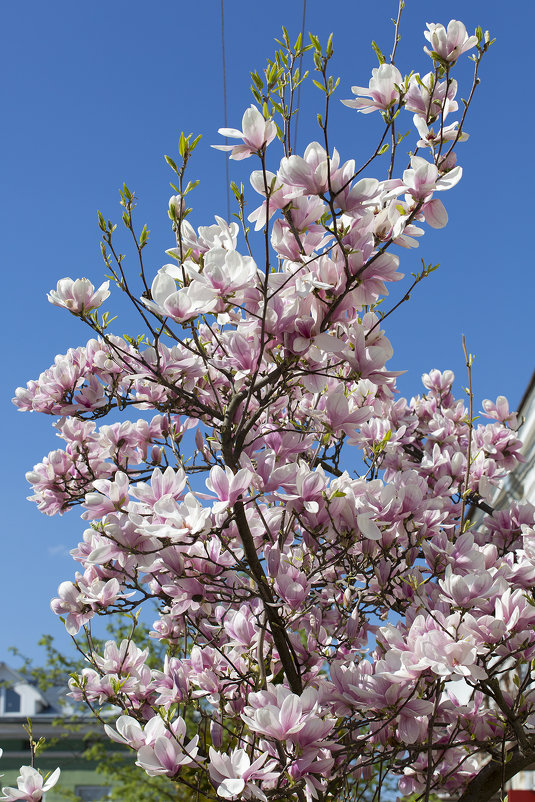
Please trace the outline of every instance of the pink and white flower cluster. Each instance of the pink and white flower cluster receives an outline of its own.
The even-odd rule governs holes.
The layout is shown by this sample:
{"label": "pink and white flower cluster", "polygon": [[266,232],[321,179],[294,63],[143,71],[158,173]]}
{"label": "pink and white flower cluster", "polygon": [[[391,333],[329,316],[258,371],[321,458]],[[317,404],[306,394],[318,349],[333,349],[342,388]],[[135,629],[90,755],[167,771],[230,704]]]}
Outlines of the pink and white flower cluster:
{"label": "pink and white flower cluster", "polygon": [[184,743],[186,728],[185,722],[180,716],[170,723],[157,715],[150,719],[143,728],[136,719],[123,715],[116,721],[116,730],[105,724],[105,731],[112,740],[129,746],[137,751],[137,759],[136,764],[145,770],[148,775],[158,775],[162,774],[173,777],[181,767],[202,762],[198,755],[198,735],[194,736],[188,743]]}
{"label": "pink and white flower cluster", "polygon": [[[109,291],[78,280],[62,279],[50,300],[85,318],[98,337],[56,359],[53,366],[15,393],[17,407],[58,416],[57,431],[64,443],[28,473],[34,500],[46,515],[79,505],[89,526],[71,553],[80,567],[73,580],[62,582],[52,606],[74,636],[97,615],[132,612],[154,600],[158,606],[151,634],[167,652],[162,664],[153,669],[132,638],[91,651],[86,669],[69,684],[73,697],[99,707],[110,704],[123,711],[107,735],[137,752],[137,763],[148,773],[185,781],[199,771],[221,799],[335,799],[383,765],[399,776],[401,793],[437,790],[459,795],[478,773],[478,752],[500,753],[503,744],[534,736],[535,696],[529,668],[535,656],[535,510],[525,502],[492,511],[493,494],[522,459],[516,418],[503,397],[483,403],[487,421],[474,420],[468,403],[453,396],[453,372],[432,370],[423,376],[423,392],[409,400],[398,397],[392,347],[378,306],[401,276],[398,248],[415,248],[427,225],[441,229],[448,221],[441,197],[462,179],[455,148],[467,137],[458,122],[444,123],[457,108],[457,82],[450,75],[459,56],[476,45],[479,60],[485,47],[456,20],[447,26],[427,25],[433,72],[403,76],[395,64],[382,63],[347,105],[365,113],[380,111],[388,133],[398,113],[410,112],[415,140],[409,161],[393,153],[389,172],[376,177],[326,144],[328,137],[294,154],[281,128],[284,148],[277,151],[277,127],[268,106],[247,108],[240,129],[220,129],[239,144],[218,146],[235,159],[253,158],[253,211],[239,215],[246,232],[221,218],[196,230],[185,217],[184,194],[170,198],[174,242],[166,254],[172,261],[144,279],[137,309],[148,330],[143,338],[113,336],[87,315]],[[519,685],[500,691],[500,681],[510,670],[519,673]],[[245,222],[262,231],[259,248]],[[132,406],[137,418],[116,420]],[[465,692],[459,700],[452,690],[460,684]]]}

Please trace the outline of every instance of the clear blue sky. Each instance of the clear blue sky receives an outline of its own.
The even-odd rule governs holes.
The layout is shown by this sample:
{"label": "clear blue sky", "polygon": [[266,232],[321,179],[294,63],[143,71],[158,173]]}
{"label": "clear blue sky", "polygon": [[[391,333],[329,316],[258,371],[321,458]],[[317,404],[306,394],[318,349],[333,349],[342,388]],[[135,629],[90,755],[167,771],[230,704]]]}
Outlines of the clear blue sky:
{"label": "clear blue sky", "polygon": [[[180,130],[204,134],[190,176],[202,179],[194,198],[193,224],[211,224],[214,214],[226,215],[225,156],[208,146],[222,141],[216,130],[224,124],[219,1],[145,3],[141,0],[83,3],[61,0],[46,4],[29,0],[4,4],[2,43],[2,248],[5,280],[2,414],[4,455],[0,658],[13,662],[6,649],[12,644],[34,657],[39,634],[51,632],[64,644],[68,640],[47,606],[60,581],[71,578],[76,567],[66,552],[78,542],[84,527],[75,510],[62,518],[44,519],[28,501],[24,473],[58,444],[48,417],[17,413],[9,401],[15,387],[36,376],[70,346],[83,344],[89,335],[78,321],[47,303],[46,293],[62,276],[88,276],[96,284],[102,280],[96,209],[119,222],[118,189],[124,180],[139,195],[138,219],[153,231],[146,259],[153,273],[167,260],[163,250],[173,245],[166,214],[171,176],[162,155],[175,155]],[[442,265],[389,322],[387,330],[395,348],[391,369],[408,370],[399,385],[404,395],[419,393],[421,373],[433,367],[455,369],[458,389],[465,384],[460,333],[476,357],[474,381],[477,400],[504,394],[517,404],[533,371],[533,216],[531,155],[534,125],[530,34],[534,21],[533,2],[407,0],[397,63],[402,72],[429,70],[429,61],[423,52],[425,23],[462,19],[471,33],[478,23],[498,38],[482,67],[482,80],[466,127],[472,138],[458,150],[465,172],[460,185],[444,197],[451,221],[445,230],[428,233],[417,251],[404,252],[400,269],[407,274],[420,268],[420,257]],[[369,43],[375,38],[387,53],[391,46],[396,0],[374,2],[307,0],[307,28],[325,39],[332,30],[336,49],[332,71],[341,76],[340,98],[350,97],[350,85],[366,85],[376,60]],[[243,110],[250,103],[248,70],[262,69],[283,23],[294,37],[301,28],[302,0],[273,0],[269,4],[225,0],[229,126],[239,127]],[[344,158],[362,157],[380,123],[378,115],[362,116],[339,105],[333,115],[332,140]],[[314,110],[307,96],[300,119],[298,151],[318,136]],[[239,165],[231,162],[231,175],[240,178]],[[402,286],[393,288],[392,300],[400,297]]]}

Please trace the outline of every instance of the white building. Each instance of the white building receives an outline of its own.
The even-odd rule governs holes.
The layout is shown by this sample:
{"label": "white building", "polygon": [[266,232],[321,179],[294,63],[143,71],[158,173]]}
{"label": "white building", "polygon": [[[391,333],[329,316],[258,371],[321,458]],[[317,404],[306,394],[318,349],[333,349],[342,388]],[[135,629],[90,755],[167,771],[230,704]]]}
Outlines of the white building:
{"label": "white building", "polygon": [[[523,444],[521,450],[525,462],[519,465],[504,481],[503,486],[492,501],[492,507],[496,510],[504,510],[513,502],[529,502],[535,505],[535,371],[518,406],[518,417],[521,424],[518,431],[518,435]],[[513,793],[515,791],[535,791],[535,769],[520,772],[506,785],[511,791],[509,795],[510,802],[520,801],[521,796]],[[484,519],[487,514],[481,510],[472,510],[471,520],[475,526]],[[454,693],[458,693],[460,698],[469,690],[463,683],[452,683]]]}
{"label": "white building", "polygon": [[[44,737],[48,748],[38,754],[36,765],[45,774],[60,766],[61,770],[60,783],[47,793],[47,802],[65,802],[65,791],[72,799],[77,797],[84,802],[96,802],[105,798],[111,790],[110,784],[102,775],[97,773],[97,765],[82,756],[87,744],[83,737],[92,732],[91,723],[80,717],[80,710],[76,711],[66,694],[66,688],[50,688],[44,692],[4,663],[0,662],[0,748],[4,749],[0,762],[1,786],[15,786],[20,766],[30,764],[29,738],[24,728],[30,718],[35,742]],[[77,730],[70,729],[68,724],[77,723]],[[65,721],[65,726],[58,726],[58,721]]]}

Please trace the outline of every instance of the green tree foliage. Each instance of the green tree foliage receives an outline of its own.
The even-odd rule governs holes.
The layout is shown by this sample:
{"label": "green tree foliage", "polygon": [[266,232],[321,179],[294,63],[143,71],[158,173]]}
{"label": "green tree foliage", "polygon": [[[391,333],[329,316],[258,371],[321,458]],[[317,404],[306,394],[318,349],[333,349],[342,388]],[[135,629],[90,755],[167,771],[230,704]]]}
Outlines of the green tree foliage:
{"label": "green tree foliage", "polygon": [[[85,707],[80,706],[80,716],[57,717],[58,736],[45,742],[43,748],[57,747],[63,739],[72,745],[73,739],[83,743],[79,756],[81,770],[84,762],[93,767],[96,763],[96,770],[111,788],[110,799],[122,802],[190,802],[205,802],[203,791],[210,794],[205,777],[190,769],[186,771],[185,777],[190,786],[178,785],[165,775],[150,776],[134,763],[135,755],[131,751],[111,742],[104,736],[102,725],[111,709],[109,705],[94,710],[96,717],[88,716]],[[86,630],[84,637],[77,637],[76,650],[66,654],[57,648],[52,635],[44,635],[37,644],[44,649],[44,664],[37,666],[14,647],[9,651],[23,660],[23,666],[17,670],[24,678],[33,683],[43,692],[51,688],[66,688],[66,677],[80,674],[87,665],[85,654],[102,651],[106,639],[97,639]],[[148,651],[146,663],[149,668],[159,668],[164,661],[165,647],[161,641],[150,638],[150,628],[126,613],[123,617],[116,617],[107,627],[109,638],[118,642],[132,638],[135,630],[136,643],[139,647]],[[198,724],[195,720],[195,712],[189,709],[184,716],[189,730],[196,731]],[[80,799],[71,791],[61,791],[57,790],[73,802]]]}

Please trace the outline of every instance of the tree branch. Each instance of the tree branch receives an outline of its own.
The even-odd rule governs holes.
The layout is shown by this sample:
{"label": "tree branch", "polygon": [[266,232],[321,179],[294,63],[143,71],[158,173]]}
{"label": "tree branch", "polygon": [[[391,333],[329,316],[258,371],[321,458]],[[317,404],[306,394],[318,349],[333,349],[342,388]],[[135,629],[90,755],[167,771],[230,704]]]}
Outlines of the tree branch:
{"label": "tree branch", "polygon": [[518,773],[535,763],[535,748],[523,755],[517,746],[506,754],[511,756],[503,767],[501,763],[490,761],[468,785],[458,802],[489,802],[495,793],[500,789],[503,776],[507,782]]}

